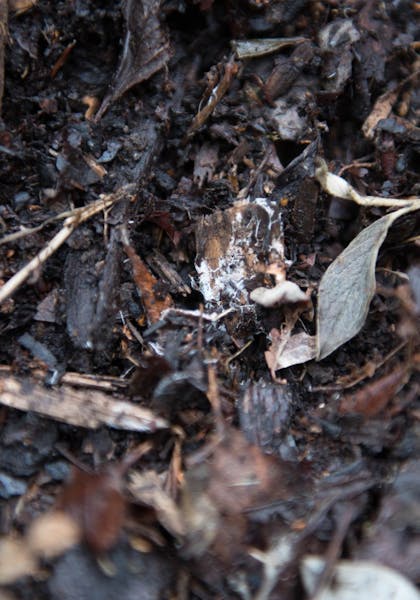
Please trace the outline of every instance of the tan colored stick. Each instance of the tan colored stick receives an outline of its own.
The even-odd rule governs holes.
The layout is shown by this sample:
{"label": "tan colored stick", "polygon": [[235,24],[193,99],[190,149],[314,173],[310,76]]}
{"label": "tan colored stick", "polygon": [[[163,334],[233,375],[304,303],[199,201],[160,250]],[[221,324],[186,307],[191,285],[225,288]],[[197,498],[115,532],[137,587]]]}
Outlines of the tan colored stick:
{"label": "tan colored stick", "polygon": [[111,194],[104,195],[98,200],[84,207],[75,210],[64,222],[62,228],[35,257],[0,288],[0,304],[12,296],[17,290],[71,235],[78,225],[89,219],[92,216],[121,200],[134,191],[134,184],[130,184]]}

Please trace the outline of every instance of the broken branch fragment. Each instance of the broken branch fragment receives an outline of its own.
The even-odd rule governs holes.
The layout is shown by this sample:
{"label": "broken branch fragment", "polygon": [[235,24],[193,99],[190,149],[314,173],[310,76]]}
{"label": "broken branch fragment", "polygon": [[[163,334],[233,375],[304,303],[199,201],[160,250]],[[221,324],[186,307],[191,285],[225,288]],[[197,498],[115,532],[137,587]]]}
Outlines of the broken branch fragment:
{"label": "broken branch fragment", "polygon": [[187,133],[187,137],[191,137],[207,120],[214,110],[216,106],[227,92],[233,78],[237,73],[239,69],[239,65],[232,60],[225,65],[224,73],[219,82],[212,92],[206,106],[198,112],[190,126]]}
{"label": "broken branch fragment", "polygon": [[46,417],[80,427],[95,429],[103,425],[118,429],[133,431],[150,432],[169,427],[167,421],[157,416],[150,410],[125,401],[116,400],[105,394],[97,391],[77,390],[64,386],[58,389],[48,389],[27,379],[11,377],[0,378],[0,404],[23,411],[31,411]]}

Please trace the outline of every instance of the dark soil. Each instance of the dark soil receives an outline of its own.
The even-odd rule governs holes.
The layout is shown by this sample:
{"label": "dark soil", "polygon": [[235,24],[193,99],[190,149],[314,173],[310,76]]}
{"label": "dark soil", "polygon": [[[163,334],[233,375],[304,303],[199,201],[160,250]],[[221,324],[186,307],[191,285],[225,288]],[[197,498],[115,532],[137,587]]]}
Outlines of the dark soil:
{"label": "dark soil", "polygon": [[[399,198],[418,196],[419,137],[418,44],[415,40],[415,2],[268,0],[67,0],[26,2],[10,1],[0,136],[0,282],[3,286],[58,234],[70,212],[111,197],[113,205],[74,225],[74,232],[0,304],[0,571],[0,597],[55,599],[265,598],[289,600],[316,595],[303,586],[303,557],[310,554],[326,559],[317,586],[327,585],[339,560],[375,561],[392,568],[414,584],[420,583],[419,493],[420,410],[418,389],[420,289],[419,220],[411,213],[394,224],[380,252],[376,268],[377,287],[365,325],[358,335],[321,361],[312,360],[270,373],[265,357],[276,334],[292,323],[294,333],[316,334],[317,287],[326,268],[361,230],[386,213],[384,208],[365,208],[322,192],[314,175],[318,156],[363,194]],[[150,410],[154,419],[143,428],[105,420],[92,424],[82,409],[97,394],[98,403],[111,400]],[[260,285],[273,286],[276,275],[287,270],[287,278],[308,293],[306,303],[265,308],[249,301],[248,293]],[[45,526],[43,540],[34,546],[31,535],[42,514],[68,514],[77,530],[74,541]],[[271,53],[241,57],[238,41],[296,37]],[[392,103],[379,102],[380,115],[369,134],[363,125],[385,92],[395,93]],[[215,276],[206,284],[202,264],[220,264],[220,290]],[[11,542],[18,540],[28,549],[26,559]],[[63,549],[49,547],[62,536]]]}

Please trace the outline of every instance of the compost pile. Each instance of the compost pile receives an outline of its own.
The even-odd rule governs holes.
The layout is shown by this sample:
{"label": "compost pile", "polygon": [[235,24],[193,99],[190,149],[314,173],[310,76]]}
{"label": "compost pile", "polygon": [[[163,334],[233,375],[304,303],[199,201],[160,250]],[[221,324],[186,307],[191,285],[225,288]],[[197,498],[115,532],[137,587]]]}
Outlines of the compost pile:
{"label": "compost pile", "polygon": [[242,598],[248,600],[419,598],[415,583],[420,583],[420,448],[419,361],[420,269],[419,240],[419,47],[414,35],[419,4],[411,1],[204,0],[0,0],[0,507],[0,597],[6,599],[125,600]]}

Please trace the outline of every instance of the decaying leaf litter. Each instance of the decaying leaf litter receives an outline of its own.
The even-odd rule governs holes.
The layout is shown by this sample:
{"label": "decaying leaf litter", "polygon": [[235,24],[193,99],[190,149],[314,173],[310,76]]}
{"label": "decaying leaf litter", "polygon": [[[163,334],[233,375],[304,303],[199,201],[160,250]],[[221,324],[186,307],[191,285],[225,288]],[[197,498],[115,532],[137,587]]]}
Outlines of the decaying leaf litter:
{"label": "decaying leaf litter", "polygon": [[0,486],[1,503],[0,584],[6,597],[85,598],[324,598],[384,597],[381,583],[401,598],[418,597],[420,550],[418,515],[419,474],[418,337],[420,265],[418,251],[418,43],[415,38],[415,3],[390,3],[161,1],[93,2],[5,1],[1,9],[0,69],[4,86],[0,140],[1,203]]}

